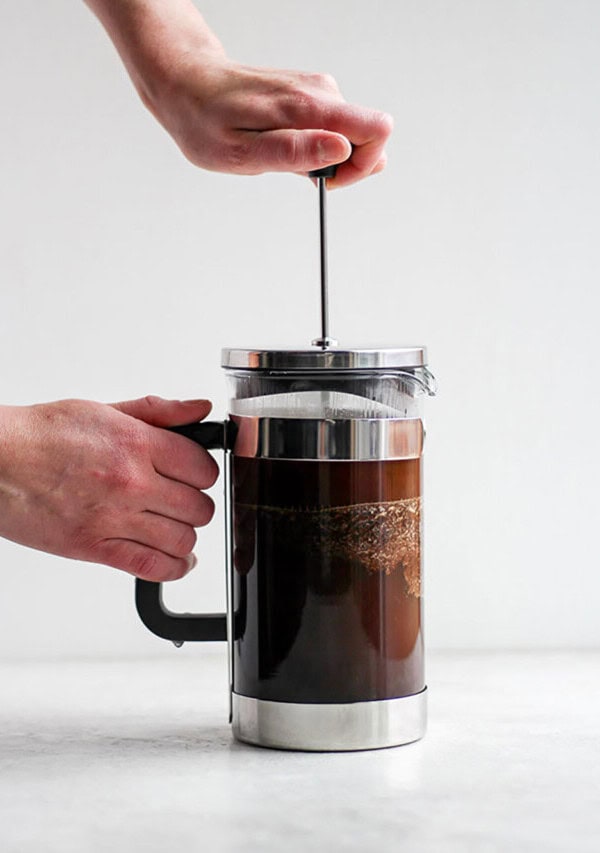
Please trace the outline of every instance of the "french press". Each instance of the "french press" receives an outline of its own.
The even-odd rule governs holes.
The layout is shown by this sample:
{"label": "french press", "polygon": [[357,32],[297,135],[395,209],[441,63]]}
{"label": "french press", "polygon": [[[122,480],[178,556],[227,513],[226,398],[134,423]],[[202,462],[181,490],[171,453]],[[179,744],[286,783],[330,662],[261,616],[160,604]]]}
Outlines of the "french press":
{"label": "french press", "polygon": [[392,349],[346,349],[337,347],[328,330],[325,207],[325,179],[335,174],[333,169],[313,173],[319,188],[321,255],[321,335],[310,348],[293,350],[224,349],[221,357],[230,388],[229,414],[225,422],[190,424],[174,429],[206,447],[225,449],[225,477],[227,564],[227,614],[173,614],[163,607],[160,584],[136,580],[136,603],[139,614],[149,630],[178,644],[198,640],[228,640],[230,681],[230,721],[239,740],[266,747],[321,751],[370,749],[399,745],[422,738],[427,718],[422,625],[422,511],[423,399],[435,390],[423,347]]}
{"label": "french press", "polygon": [[228,418],[224,422],[195,424],[176,429],[206,447],[226,450],[227,615],[176,615],[163,608],[159,584],[136,581],[139,616],[152,631],[175,642],[229,639],[232,730],[238,739],[263,746],[309,750],[346,750],[384,747],[413,741],[423,736],[426,710],[422,624],[422,511],[423,399],[434,390],[423,347],[398,349],[315,349],[295,350],[225,349],[221,359],[232,391]]}

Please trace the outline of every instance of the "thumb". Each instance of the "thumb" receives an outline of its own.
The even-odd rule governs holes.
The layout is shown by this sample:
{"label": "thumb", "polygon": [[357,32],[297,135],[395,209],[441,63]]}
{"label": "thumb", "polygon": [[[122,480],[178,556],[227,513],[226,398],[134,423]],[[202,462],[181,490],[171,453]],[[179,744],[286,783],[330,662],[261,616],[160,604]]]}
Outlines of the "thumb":
{"label": "thumb", "polygon": [[208,415],[212,407],[211,401],[205,400],[167,400],[153,395],[149,395],[139,399],[112,404],[112,407],[121,412],[153,426],[162,427],[177,426],[201,420]]}
{"label": "thumb", "polygon": [[341,134],[322,130],[300,130],[286,129],[260,132],[256,135],[250,150],[249,159],[260,171],[305,172],[343,162],[351,156],[352,146],[348,139]]}

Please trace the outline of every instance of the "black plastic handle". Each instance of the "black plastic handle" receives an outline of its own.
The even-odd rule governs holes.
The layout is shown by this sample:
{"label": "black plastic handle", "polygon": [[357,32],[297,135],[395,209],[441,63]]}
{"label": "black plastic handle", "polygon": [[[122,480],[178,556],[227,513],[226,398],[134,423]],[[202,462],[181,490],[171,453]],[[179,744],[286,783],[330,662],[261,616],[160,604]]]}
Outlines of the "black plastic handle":
{"label": "black plastic handle", "polygon": [[[179,646],[188,641],[222,641],[227,639],[227,614],[204,614],[174,613],[164,606],[162,596],[162,584],[143,580],[136,578],[135,591],[135,601],[137,612],[145,626],[159,637],[170,640]],[[170,428],[170,430],[191,439],[207,449],[229,449],[233,447],[237,428],[231,420],[223,422],[200,422]]]}
{"label": "black plastic handle", "polygon": [[335,177],[337,169],[337,164],[335,164],[330,166],[315,170],[309,171],[308,175],[312,178],[331,178]]}
{"label": "black plastic handle", "polygon": [[136,579],[135,590],[135,601],[137,612],[145,626],[156,635],[164,639],[170,640],[179,646],[188,641],[221,641],[227,639],[227,623],[225,614],[186,614],[174,613],[164,606],[162,595],[162,584]]}
{"label": "black plastic handle", "polygon": [[237,427],[233,421],[228,420],[226,421],[209,421],[197,422],[180,426],[170,427],[169,431],[179,434],[191,439],[206,449],[232,449],[237,432]]}

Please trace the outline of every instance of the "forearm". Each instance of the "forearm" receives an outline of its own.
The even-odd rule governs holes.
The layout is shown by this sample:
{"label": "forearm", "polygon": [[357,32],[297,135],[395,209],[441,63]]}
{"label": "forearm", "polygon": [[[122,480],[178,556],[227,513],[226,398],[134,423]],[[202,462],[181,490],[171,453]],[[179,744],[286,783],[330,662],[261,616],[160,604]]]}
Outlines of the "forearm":
{"label": "forearm", "polygon": [[207,61],[216,56],[224,56],[224,50],[219,40],[212,32],[191,0],[84,0],[102,23],[122,59],[137,90],[145,104],[151,109],[157,95],[155,88],[164,88],[165,80],[176,78],[178,69],[185,57],[206,55]]}
{"label": "forearm", "polygon": [[[47,471],[40,464],[40,451],[43,441],[36,441],[35,435],[43,431],[43,424],[36,420],[35,406],[0,406],[0,536],[27,545],[27,533],[18,519],[22,516],[28,517],[39,490],[55,488],[56,482],[54,478],[46,479]],[[31,526],[36,526],[33,517]],[[32,484],[32,488],[25,484]]]}

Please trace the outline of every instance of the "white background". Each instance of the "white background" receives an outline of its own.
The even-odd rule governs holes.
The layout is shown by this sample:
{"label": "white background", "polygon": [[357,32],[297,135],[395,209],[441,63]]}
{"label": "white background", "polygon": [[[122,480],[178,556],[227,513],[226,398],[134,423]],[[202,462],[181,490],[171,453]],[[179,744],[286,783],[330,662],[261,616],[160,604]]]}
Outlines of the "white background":
{"label": "white background", "polygon": [[[427,344],[441,392],[428,406],[426,551],[427,643],[436,648],[593,647],[600,642],[598,554],[597,355],[600,187],[600,5],[594,2],[505,0],[300,2],[205,0],[202,9],[232,57],[244,62],[334,73],[347,99],[388,110],[397,120],[386,173],[330,197],[332,331],[343,344]],[[109,401],[153,393],[175,397],[210,396],[221,416],[227,403],[218,357],[222,346],[305,346],[318,331],[317,213],[315,191],[308,181],[292,176],[232,177],[205,173],[192,167],[141,105],[102,28],[83,5],[72,0],[23,1],[0,5],[0,400],[11,405],[76,396]],[[134,615],[132,578],[107,568],[70,562],[0,541],[0,657],[34,657],[174,654],[170,646],[147,633]],[[199,568],[167,594],[170,604],[187,609],[219,609],[225,600],[221,524],[219,518],[199,535]]]}

